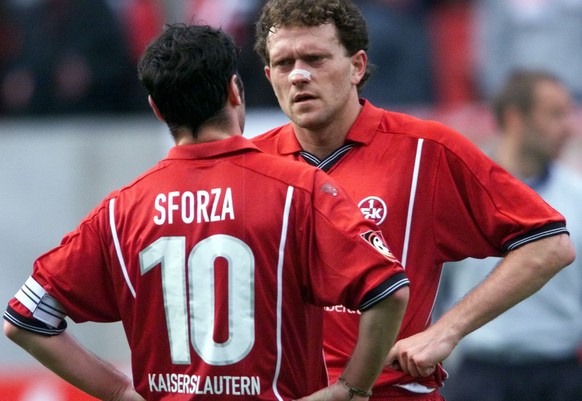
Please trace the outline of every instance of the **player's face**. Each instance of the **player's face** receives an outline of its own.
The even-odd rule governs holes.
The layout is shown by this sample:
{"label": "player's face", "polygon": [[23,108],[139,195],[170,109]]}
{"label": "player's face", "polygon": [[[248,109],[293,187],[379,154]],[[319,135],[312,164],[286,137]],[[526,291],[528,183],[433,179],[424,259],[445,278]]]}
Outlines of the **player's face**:
{"label": "player's face", "polygon": [[536,88],[534,105],[529,120],[528,137],[526,140],[526,146],[530,154],[542,159],[549,160],[558,158],[563,148],[573,133],[573,113],[572,100],[570,95],[566,88],[556,82],[545,81],[539,83]]}
{"label": "player's face", "polygon": [[[282,27],[269,34],[267,45],[271,64],[264,69],[272,85],[280,106],[284,112],[297,126],[311,130],[324,129],[344,116],[352,114],[350,109],[359,107],[356,87],[365,71],[366,56],[363,50],[350,57],[338,38],[335,24],[326,24],[315,27]],[[302,73],[290,73],[302,69]]]}

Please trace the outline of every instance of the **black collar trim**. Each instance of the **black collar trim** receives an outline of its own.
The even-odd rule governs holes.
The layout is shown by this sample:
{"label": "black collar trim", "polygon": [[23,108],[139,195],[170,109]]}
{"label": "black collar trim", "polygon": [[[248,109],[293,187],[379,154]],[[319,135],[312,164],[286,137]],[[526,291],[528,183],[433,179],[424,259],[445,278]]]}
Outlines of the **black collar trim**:
{"label": "black collar trim", "polygon": [[343,145],[328,156],[325,159],[321,160],[314,155],[304,150],[300,151],[300,155],[307,163],[320,169],[326,172],[330,170],[354,145],[353,143],[349,143]]}

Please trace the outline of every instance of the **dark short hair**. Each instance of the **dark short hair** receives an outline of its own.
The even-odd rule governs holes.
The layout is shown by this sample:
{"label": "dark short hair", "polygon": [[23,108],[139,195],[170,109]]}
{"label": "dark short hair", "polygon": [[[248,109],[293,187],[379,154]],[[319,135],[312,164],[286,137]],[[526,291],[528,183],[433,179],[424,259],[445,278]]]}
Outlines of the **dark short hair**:
{"label": "dark short hair", "polygon": [[222,30],[205,25],[170,24],[165,26],[161,35],[147,47],[138,65],[138,77],[149,93],[172,132],[181,127],[188,128],[195,134],[201,125],[213,119],[220,123],[228,96],[227,87],[232,75],[237,74],[239,51],[232,39]]}
{"label": "dark short hair", "polygon": [[[266,66],[270,63],[267,47],[267,39],[270,32],[275,28],[300,26],[313,27],[328,23],[334,24],[338,32],[338,38],[350,56],[361,50],[368,51],[369,37],[366,22],[360,10],[351,0],[268,0],[263,8],[255,29],[255,50]],[[362,89],[372,72],[373,66],[369,63],[367,70],[357,88]]]}
{"label": "dark short hair", "polygon": [[492,101],[492,106],[493,112],[496,122],[499,127],[504,127],[506,123],[505,120],[505,112],[511,107],[516,107],[522,115],[527,115],[532,111],[535,101],[535,90],[537,85],[541,82],[552,82],[561,84],[561,80],[556,76],[544,70],[526,69],[515,69],[510,73],[501,89],[497,92]]}

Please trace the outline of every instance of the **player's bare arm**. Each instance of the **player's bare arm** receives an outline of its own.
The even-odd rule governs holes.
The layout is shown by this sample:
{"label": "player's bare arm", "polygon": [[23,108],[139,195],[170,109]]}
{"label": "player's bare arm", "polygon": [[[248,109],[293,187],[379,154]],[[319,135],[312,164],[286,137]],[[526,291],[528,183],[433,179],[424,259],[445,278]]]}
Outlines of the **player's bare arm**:
{"label": "player's bare arm", "polygon": [[56,336],[44,336],[18,328],[9,322],[4,321],[4,331],[6,336],[27,351],[49,369],[68,382],[89,394],[103,401],[146,401],[134,389],[130,379],[116,369],[110,364],[100,359],[82,346],[70,335],[66,331]]}
{"label": "player's bare arm", "polygon": [[388,365],[396,367],[413,376],[428,376],[434,371],[436,364],[447,358],[461,339],[537,291],[551,278],[563,268],[572,263],[575,258],[575,251],[568,235],[562,234],[529,243],[508,253],[499,265],[480,285],[475,288],[461,301],[425,331],[397,342],[390,351],[387,360]]}
{"label": "player's bare arm", "polygon": [[409,287],[403,287],[382,301],[362,313],[360,320],[358,341],[349,362],[339,380],[331,385],[309,396],[302,398],[298,401],[329,401],[364,400],[370,397],[372,387],[384,365],[385,358],[390,348],[396,339],[409,298]]}

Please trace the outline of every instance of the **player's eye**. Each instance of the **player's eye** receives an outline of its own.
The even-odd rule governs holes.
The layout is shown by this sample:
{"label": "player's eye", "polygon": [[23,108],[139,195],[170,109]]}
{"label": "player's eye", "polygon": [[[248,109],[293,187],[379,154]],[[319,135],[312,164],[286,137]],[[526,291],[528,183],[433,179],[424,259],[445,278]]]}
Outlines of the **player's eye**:
{"label": "player's eye", "polygon": [[294,62],[292,59],[287,58],[285,59],[273,60],[272,65],[274,67],[279,68],[292,66]]}
{"label": "player's eye", "polygon": [[314,54],[315,55],[311,55],[305,58],[305,60],[309,65],[316,66],[322,63],[323,63],[326,58],[326,57],[322,55]]}

